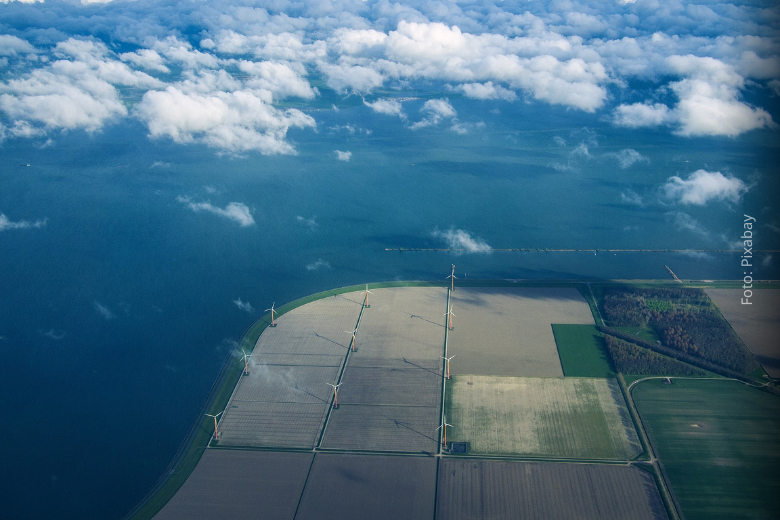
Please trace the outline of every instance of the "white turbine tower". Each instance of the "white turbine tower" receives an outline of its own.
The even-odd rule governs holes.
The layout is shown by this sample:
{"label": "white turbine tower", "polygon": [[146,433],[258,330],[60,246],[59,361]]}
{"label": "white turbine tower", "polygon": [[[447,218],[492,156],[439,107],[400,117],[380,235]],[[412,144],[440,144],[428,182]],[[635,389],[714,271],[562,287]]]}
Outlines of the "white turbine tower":
{"label": "white turbine tower", "polygon": [[203,414],[205,415],[214,418],[214,439],[218,441],[218,439],[217,418],[221,415],[222,415],[223,412],[219,412],[219,413],[215,415],[209,414]]}
{"label": "white turbine tower", "polygon": [[370,308],[370,306],[368,302],[368,296],[369,294],[373,294],[373,292],[369,291],[368,286],[368,284],[366,284],[365,295],[364,307],[366,308]]}
{"label": "white turbine tower", "polygon": [[454,281],[457,277],[454,274],[455,266],[456,265],[452,264],[452,271],[451,275],[447,276],[447,278],[451,279],[451,292],[454,291]]}
{"label": "white turbine tower", "polygon": [[352,331],[345,331],[346,333],[351,334],[352,337],[351,342],[352,351],[355,352],[356,350],[356,344],[355,346],[356,340],[356,333],[358,329],[356,328]]}
{"label": "white turbine tower", "polygon": [[270,326],[272,327],[276,327],[276,325],[274,319],[275,307],[275,303],[274,301],[271,308],[265,310],[265,312],[266,312],[270,311],[272,320]]}
{"label": "white turbine tower", "polygon": [[243,375],[245,376],[249,375],[248,370],[248,360],[249,354],[248,354],[242,349],[243,354],[244,354],[243,358],[245,367],[244,366],[244,371]]}
{"label": "white turbine tower", "polygon": [[336,409],[338,408],[338,388],[344,383],[341,383],[334,385],[335,384],[325,383],[334,388],[334,401],[333,408]]}
{"label": "white turbine tower", "polygon": [[452,311],[452,306],[450,306],[448,312],[444,314],[444,316],[448,316],[448,326],[449,330],[453,330],[453,326],[452,319],[455,315]]}
{"label": "white turbine tower", "polygon": [[449,380],[450,378],[450,360],[454,358],[456,356],[454,355],[450,357],[440,357],[445,360],[446,360],[446,379]]}
{"label": "white turbine tower", "polygon": [[442,446],[446,448],[447,444],[447,427],[454,427],[453,425],[446,423],[446,417],[445,419],[440,426],[435,429],[437,430],[442,429],[443,437],[443,442]]}

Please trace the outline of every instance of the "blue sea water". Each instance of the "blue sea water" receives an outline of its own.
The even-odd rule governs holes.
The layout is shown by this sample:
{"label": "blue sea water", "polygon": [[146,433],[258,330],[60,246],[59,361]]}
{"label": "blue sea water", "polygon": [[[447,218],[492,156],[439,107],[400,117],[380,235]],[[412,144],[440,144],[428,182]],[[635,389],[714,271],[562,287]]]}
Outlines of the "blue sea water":
{"label": "blue sea water", "polygon": [[[666,264],[684,279],[741,279],[739,254],[447,253],[385,252],[386,247],[447,247],[437,230],[461,229],[495,248],[633,248],[720,249],[738,243],[745,212],[757,218],[756,248],[780,249],[778,191],[778,146],[775,130],[752,132],[737,138],[681,138],[663,130],[642,132],[615,128],[595,116],[547,106],[449,98],[467,134],[456,133],[447,124],[411,130],[403,120],[374,113],[353,98],[339,108],[311,111],[318,129],[290,131],[297,156],[223,155],[202,145],[149,140],[140,124],[125,121],[96,133],[68,132],[51,140],[8,140],[0,147],[0,211],[13,221],[47,221],[39,228],[0,231],[0,399],[5,435],[0,450],[5,518],[119,518],[140,500],[166,467],[192,423],[219,370],[242,331],[268,307],[328,288],[375,281],[444,278],[454,262],[457,275],[472,278],[667,278]],[[673,174],[684,178],[699,168],[737,176],[752,186],[740,202],[712,202],[704,206],[679,205],[663,197],[661,187]],[[191,211],[180,197],[224,208],[233,201],[249,206],[256,224],[244,227],[217,214]],[[778,279],[778,257],[758,256],[754,278]],[[633,148],[647,159],[622,169],[614,153]],[[404,103],[407,113],[416,114],[424,99]],[[349,162],[337,160],[335,150],[352,152]],[[249,302],[255,312],[242,311],[233,301]],[[682,225],[680,212],[698,225]]]}

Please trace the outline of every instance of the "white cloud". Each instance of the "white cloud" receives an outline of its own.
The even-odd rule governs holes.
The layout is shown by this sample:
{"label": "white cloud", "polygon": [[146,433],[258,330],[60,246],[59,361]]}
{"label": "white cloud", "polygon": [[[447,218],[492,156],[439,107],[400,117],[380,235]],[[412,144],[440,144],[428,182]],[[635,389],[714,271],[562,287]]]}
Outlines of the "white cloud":
{"label": "white cloud", "polygon": [[241,60],[238,65],[241,71],[252,76],[244,83],[248,88],[269,91],[274,100],[280,100],[289,97],[298,97],[304,99],[313,99],[317,93],[304,78],[305,70],[302,65],[294,66],[290,64],[273,62],[254,62]]}
{"label": "white cloud", "polygon": [[373,110],[378,113],[397,116],[405,120],[406,116],[403,110],[401,102],[392,99],[382,98],[383,99],[378,99],[374,102],[370,103],[364,100],[364,104]]}
{"label": "white cloud", "polygon": [[336,157],[339,161],[348,162],[350,161],[352,155],[352,151],[345,151],[335,150]]}
{"label": "white cloud", "polygon": [[233,302],[239,309],[251,314],[253,314],[255,311],[254,307],[248,302],[244,302],[239,298],[235,300],[233,300]]}
{"label": "white cloud", "polygon": [[123,61],[128,62],[146,69],[169,74],[170,70],[165,64],[164,58],[154,50],[148,49],[141,49],[133,53],[123,53],[118,56]]}
{"label": "white cloud", "polygon": [[621,193],[621,201],[626,204],[632,205],[643,206],[644,204],[641,196],[631,190],[626,191]]}
{"label": "white cloud", "polygon": [[14,229],[22,229],[41,228],[46,225],[46,219],[34,221],[18,221],[14,222],[8,219],[4,213],[0,213],[0,232],[7,230]]}
{"label": "white cloud", "polygon": [[29,54],[36,53],[37,49],[27,41],[12,35],[4,35],[0,34],[0,56],[13,56],[19,54]]}
{"label": "white cloud", "polygon": [[458,86],[458,90],[461,90],[466,96],[471,98],[487,100],[501,99],[511,101],[516,98],[516,94],[514,91],[495,85],[491,81],[484,83],[465,83]]}
{"label": "white cloud", "polygon": [[224,209],[215,206],[207,202],[193,202],[187,197],[179,196],[176,200],[186,205],[195,212],[206,211],[228,219],[233,221],[244,227],[253,226],[255,222],[249,209],[245,204],[236,202],[229,203]]}
{"label": "white cloud", "polygon": [[331,267],[329,263],[321,258],[317,259],[317,260],[306,265],[306,270],[311,271],[315,271],[321,269],[330,269]]}
{"label": "white cloud", "polygon": [[206,94],[194,92],[184,92],[179,88],[170,86],[163,91],[148,91],[134,109],[137,117],[146,123],[152,138],[168,137],[179,143],[201,142],[213,147],[235,152],[255,150],[263,154],[294,154],[296,149],[284,139],[289,127],[303,128],[316,126],[313,118],[296,109],[280,110],[270,105],[255,92],[247,90],[228,92],[218,91]]}
{"label": "white cloud", "polygon": [[96,311],[100,316],[106,320],[110,320],[115,318],[116,316],[110,309],[99,302],[94,300],[94,307]]}
{"label": "white cloud", "polygon": [[420,110],[426,116],[421,120],[413,124],[412,124],[410,128],[415,129],[423,127],[438,125],[444,118],[455,118],[457,113],[447,99],[432,99],[425,102],[423,106]]}
{"label": "white cloud", "polygon": [[660,126],[672,122],[675,118],[666,105],[658,103],[653,104],[643,103],[635,103],[630,105],[622,104],[615,109],[614,118],[615,125],[632,128]]}
{"label": "white cloud", "polygon": [[443,239],[451,249],[462,249],[469,253],[489,253],[493,250],[485,241],[477,237],[473,237],[466,231],[459,229],[450,228],[449,230],[442,232],[437,229],[432,232],[432,236]]}
{"label": "white cloud", "polygon": [[731,176],[728,177],[719,172],[709,172],[701,169],[694,172],[685,180],[677,176],[672,176],[662,188],[662,190],[667,198],[673,199],[683,204],[704,205],[712,199],[737,203],[743,194],[749,190],[748,186],[741,180]]}
{"label": "white cloud", "polygon": [[626,169],[640,162],[649,163],[649,159],[633,149],[624,149],[618,152],[612,153],[607,155],[616,159],[622,169]]}
{"label": "white cloud", "polygon": [[697,220],[687,213],[681,212],[671,212],[666,214],[667,219],[673,222],[676,229],[683,231],[687,231],[698,235],[704,238],[709,238],[710,234]]}

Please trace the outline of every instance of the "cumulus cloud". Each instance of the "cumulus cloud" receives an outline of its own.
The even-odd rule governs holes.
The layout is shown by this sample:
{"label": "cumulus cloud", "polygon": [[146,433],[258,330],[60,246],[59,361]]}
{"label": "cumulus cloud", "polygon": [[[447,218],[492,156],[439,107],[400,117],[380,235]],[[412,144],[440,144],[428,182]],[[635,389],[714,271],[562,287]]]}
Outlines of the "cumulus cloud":
{"label": "cumulus cloud", "polygon": [[352,155],[352,151],[345,151],[335,150],[334,152],[336,156],[336,157],[339,161],[348,162],[350,161]]}
{"label": "cumulus cloud", "polygon": [[626,204],[639,206],[643,206],[644,204],[642,197],[635,192],[631,190],[627,190],[621,193],[621,201]]}
{"label": "cumulus cloud", "polygon": [[306,265],[306,270],[311,271],[316,271],[322,269],[330,269],[331,267],[329,263],[321,258],[317,259],[317,260],[310,263]]}
{"label": "cumulus cloud", "polygon": [[188,197],[178,196],[177,200],[185,205],[195,212],[206,211],[233,221],[237,223],[242,227],[253,226],[255,222],[249,209],[245,204],[236,202],[230,202],[224,209],[213,205],[208,202],[194,202]]}
{"label": "cumulus cloud", "polygon": [[450,249],[464,250],[469,253],[489,253],[493,250],[485,241],[477,237],[473,237],[466,231],[459,229],[452,228],[443,232],[437,229],[432,232],[432,236],[444,240]]}
{"label": "cumulus cloud", "polygon": [[675,120],[674,116],[666,105],[658,103],[653,104],[645,103],[635,103],[630,105],[624,104],[620,105],[615,109],[614,116],[614,121],[616,125],[630,128],[653,127],[668,124]]}
{"label": "cumulus cloud", "polygon": [[645,163],[649,163],[649,159],[633,149],[623,149],[623,150],[607,155],[617,160],[622,169],[627,169],[635,164],[643,162]]}
{"label": "cumulus cloud", "polygon": [[22,229],[41,228],[46,225],[46,219],[34,221],[16,221],[16,222],[9,220],[5,214],[0,213],[0,232],[7,230],[16,229]]}
{"label": "cumulus cloud", "polygon": [[466,97],[485,100],[491,99],[489,100],[501,99],[511,101],[517,97],[515,92],[500,86],[501,85],[494,85],[492,81],[489,81],[485,83],[465,83],[458,86],[458,90],[462,91]]}
{"label": "cumulus cloud", "polygon": [[14,78],[0,84],[0,110],[19,124],[42,125],[44,129],[83,129],[89,132],[99,130],[107,120],[124,116],[128,113],[114,85],[133,87],[153,87],[161,84],[158,80],[142,72],[134,71],[122,63],[108,57],[109,52],[104,44],[71,38],[57,44],[54,49],[54,54],[61,58],[40,69],[36,69],[19,78]]}
{"label": "cumulus cloud", "polygon": [[233,300],[233,302],[239,309],[244,311],[252,315],[255,311],[254,307],[248,302],[244,302],[239,298],[235,300]]}
{"label": "cumulus cloud", "polygon": [[426,116],[421,120],[412,124],[410,128],[415,129],[430,126],[436,126],[444,119],[450,118],[451,119],[456,117],[457,113],[447,99],[432,99],[425,102],[420,111]]}
{"label": "cumulus cloud", "polygon": [[371,103],[364,100],[364,104],[373,110],[378,113],[389,115],[397,116],[405,120],[406,116],[403,110],[401,102],[392,99],[382,98]]}
{"label": "cumulus cloud", "polygon": [[109,308],[97,301],[93,302],[95,310],[103,319],[108,320],[114,319],[116,316]]}
{"label": "cumulus cloud", "polygon": [[213,147],[233,152],[258,151],[263,154],[295,154],[295,148],[285,140],[287,130],[292,127],[303,128],[315,126],[315,120],[297,109],[281,110],[273,107],[255,91],[241,90],[231,92],[217,91],[204,94],[197,92],[187,92],[178,87],[170,86],[162,91],[148,91],[134,109],[136,116],[147,124],[150,136],[154,138],[167,137],[178,143],[201,142]]}
{"label": "cumulus cloud", "polygon": [[725,176],[720,172],[711,172],[701,169],[690,174],[688,178],[684,180],[678,176],[672,176],[662,188],[664,195],[668,198],[683,204],[696,205],[704,205],[711,199],[736,203],[750,189],[743,181],[732,176]]}

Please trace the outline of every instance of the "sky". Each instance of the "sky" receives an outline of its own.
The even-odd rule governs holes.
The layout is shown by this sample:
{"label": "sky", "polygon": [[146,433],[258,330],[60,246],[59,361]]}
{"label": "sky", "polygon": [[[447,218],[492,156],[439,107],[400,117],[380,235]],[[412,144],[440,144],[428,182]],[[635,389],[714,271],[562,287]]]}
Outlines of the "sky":
{"label": "sky", "polygon": [[[779,249],[780,6],[772,1],[743,2],[634,0],[550,1],[115,1],[0,0],[0,377],[0,407],[14,410],[17,422],[0,456],[17,475],[3,486],[11,518],[119,518],[152,486],[173,456],[240,332],[270,306],[335,286],[387,280],[444,278],[452,261],[465,276],[545,278],[664,278],[668,263],[684,278],[742,278],[740,258],[692,249],[742,249],[744,214],[752,216],[757,249]],[[675,256],[507,256],[495,249],[510,248],[670,248],[691,250]],[[385,247],[455,248],[453,255],[388,256]],[[778,277],[777,253],[755,254],[755,277]],[[116,440],[97,443],[71,426],[85,422]],[[111,379],[94,366],[114,366]],[[147,430],[157,442],[143,442]]]}

